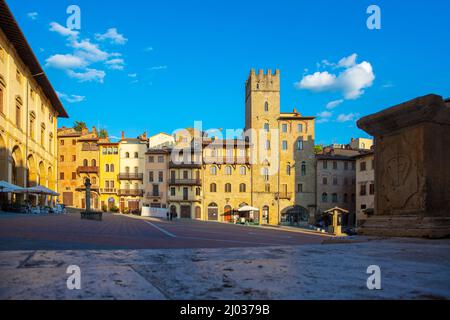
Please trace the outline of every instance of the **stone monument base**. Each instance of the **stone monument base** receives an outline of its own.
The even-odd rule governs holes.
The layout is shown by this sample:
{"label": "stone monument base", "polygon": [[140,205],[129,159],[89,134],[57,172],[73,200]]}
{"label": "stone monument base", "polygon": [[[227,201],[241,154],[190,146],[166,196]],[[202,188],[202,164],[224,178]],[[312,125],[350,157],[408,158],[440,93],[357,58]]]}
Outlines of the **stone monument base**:
{"label": "stone monument base", "polygon": [[415,215],[400,215],[396,216],[372,216],[361,222],[361,226],[357,230],[358,235],[372,236],[405,237],[443,238],[450,237],[450,217],[441,216],[429,217]]}
{"label": "stone monument base", "polygon": [[83,211],[85,212],[81,212],[81,219],[89,220],[102,221],[102,212],[89,212]]}

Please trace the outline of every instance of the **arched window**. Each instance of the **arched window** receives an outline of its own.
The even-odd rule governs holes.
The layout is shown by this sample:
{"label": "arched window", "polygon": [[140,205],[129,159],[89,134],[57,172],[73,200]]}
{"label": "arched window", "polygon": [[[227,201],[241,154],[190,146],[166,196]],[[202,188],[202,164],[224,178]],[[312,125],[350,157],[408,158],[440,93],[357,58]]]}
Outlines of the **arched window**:
{"label": "arched window", "polygon": [[130,173],[130,168],[129,167],[125,167],[125,171],[126,173]]}
{"label": "arched window", "polygon": [[261,221],[265,224],[269,223],[269,208],[267,205],[263,207],[262,214],[262,220],[264,221]]}
{"label": "arched window", "polygon": [[239,192],[244,193],[242,192],[246,192],[246,185],[245,183],[241,183],[239,187]]}
{"label": "arched window", "polygon": [[269,111],[269,104],[266,100],[264,107],[264,111],[267,112]]}
{"label": "arched window", "polygon": [[201,188],[197,187],[196,190],[196,196],[200,196],[201,194]]}
{"label": "arched window", "polygon": [[134,158],[139,158],[138,152],[135,152],[134,154]]}
{"label": "arched window", "polygon": [[110,167],[110,172],[114,172],[115,170],[114,164],[111,164]]}
{"label": "arched window", "polygon": [[242,175],[246,175],[246,167],[245,166],[241,166],[240,169],[240,174]]}
{"label": "arched window", "polygon": [[225,192],[227,193],[231,193],[231,190],[232,188],[230,183],[226,183],[228,184],[225,184]]}
{"label": "arched window", "polygon": [[301,173],[304,177],[306,174],[306,162],[303,161],[301,165]]}
{"label": "arched window", "polygon": [[333,193],[332,196],[332,201],[333,203],[337,203],[338,201],[338,195],[335,193]]}
{"label": "arched window", "polygon": [[85,159],[83,161],[83,166],[86,167],[88,166],[88,161],[89,160]]}
{"label": "arched window", "polygon": [[98,178],[94,177],[92,179],[92,184],[95,185],[97,184],[97,179]]}
{"label": "arched window", "polygon": [[291,166],[289,162],[286,166],[286,173],[289,177],[291,174]]}
{"label": "arched window", "polygon": [[328,183],[328,179],[325,177],[323,177],[322,182],[323,185],[327,185]]}
{"label": "arched window", "polygon": [[328,201],[328,197],[327,193],[323,193],[322,196],[322,202],[326,203]]}
{"label": "arched window", "polygon": [[92,167],[96,167],[96,160],[94,159],[91,160],[91,165]]}
{"label": "arched window", "polygon": [[110,167],[109,164],[106,164],[105,167],[105,172],[109,172],[110,171]]}
{"label": "arched window", "polygon": [[230,166],[226,166],[225,169],[225,174],[228,175],[232,175],[232,167]]}
{"label": "arched window", "polygon": [[264,123],[264,129],[267,133],[268,132],[270,131],[270,127],[269,123]]}
{"label": "arched window", "polygon": [[210,192],[214,193],[217,192],[217,185],[215,183],[211,183],[210,186]]}
{"label": "arched window", "polygon": [[265,168],[262,169],[262,174],[264,178],[264,181],[267,181],[265,182],[269,181],[269,169],[265,167]]}
{"label": "arched window", "polygon": [[126,152],[125,154],[125,158],[129,158],[130,156],[129,152]]}
{"label": "arched window", "polygon": [[217,175],[217,167],[216,166],[212,166],[210,169],[211,176],[212,175]]}

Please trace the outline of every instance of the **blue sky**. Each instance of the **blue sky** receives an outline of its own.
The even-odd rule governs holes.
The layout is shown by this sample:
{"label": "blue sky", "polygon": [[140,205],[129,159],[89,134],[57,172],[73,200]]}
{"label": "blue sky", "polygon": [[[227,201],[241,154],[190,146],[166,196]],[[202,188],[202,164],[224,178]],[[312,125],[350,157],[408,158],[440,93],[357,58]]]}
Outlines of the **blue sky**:
{"label": "blue sky", "polygon": [[[203,128],[243,128],[245,119],[244,84],[251,68],[281,69],[281,111],[291,111],[295,106],[303,115],[318,116],[315,143],[348,142],[351,137],[367,136],[354,125],[358,118],[421,95],[432,93],[450,97],[450,35],[449,2],[439,0],[417,1],[342,0],[290,1],[205,1],[122,1],[6,0],[69,114],[71,119],[61,119],[59,124],[69,126],[77,119],[108,130],[110,136],[119,136],[123,129],[130,138],[146,131],[151,134],[162,131],[170,133],[177,128],[192,126],[195,120],[203,120]],[[66,28],[66,9],[73,3],[81,8],[81,30],[76,34]],[[367,6],[377,4],[381,10],[381,30],[369,30],[366,26]]]}

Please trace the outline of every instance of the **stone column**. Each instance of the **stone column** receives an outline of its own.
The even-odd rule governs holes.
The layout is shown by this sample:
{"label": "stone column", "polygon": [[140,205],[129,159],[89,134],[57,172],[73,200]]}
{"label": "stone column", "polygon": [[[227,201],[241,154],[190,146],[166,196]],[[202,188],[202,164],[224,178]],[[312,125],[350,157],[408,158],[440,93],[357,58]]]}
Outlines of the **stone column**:
{"label": "stone column", "polygon": [[444,237],[450,235],[450,103],[448,98],[445,102],[441,96],[430,94],[387,109],[375,114],[364,117],[358,121],[358,127],[375,137],[375,212],[362,225],[358,232],[365,235],[425,237]]}

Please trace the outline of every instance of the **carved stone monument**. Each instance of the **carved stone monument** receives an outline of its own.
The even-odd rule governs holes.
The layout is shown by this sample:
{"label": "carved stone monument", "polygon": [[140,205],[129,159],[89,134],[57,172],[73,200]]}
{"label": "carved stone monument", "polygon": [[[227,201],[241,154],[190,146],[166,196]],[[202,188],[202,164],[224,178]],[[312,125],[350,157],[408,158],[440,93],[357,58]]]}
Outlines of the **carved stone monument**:
{"label": "carved stone monument", "polygon": [[437,95],[432,94],[420,97],[363,118],[358,121],[357,126],[375,137],[375,212],[358,228],[358,233],[365,235],[396,236],[427,237],[445,237],[450,235],[450,103]]}

